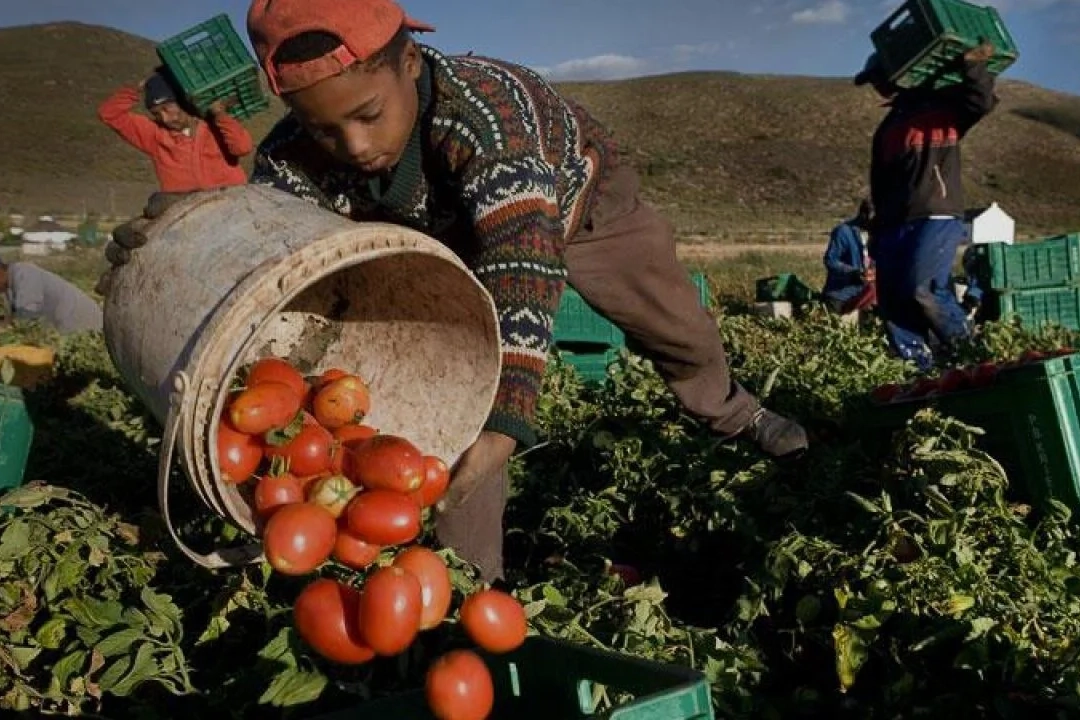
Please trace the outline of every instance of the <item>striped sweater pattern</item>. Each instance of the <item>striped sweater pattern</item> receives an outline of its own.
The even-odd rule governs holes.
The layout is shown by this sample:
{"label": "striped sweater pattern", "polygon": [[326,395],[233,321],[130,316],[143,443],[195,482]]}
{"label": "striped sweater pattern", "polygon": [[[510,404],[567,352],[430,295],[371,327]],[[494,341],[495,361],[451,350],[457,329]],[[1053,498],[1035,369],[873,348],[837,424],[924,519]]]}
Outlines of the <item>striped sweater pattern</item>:
{"label": "striped sweater pattern", "polygon": [[251,182],[270,185],[358,221],[387,221],[411,227],[442,241],[460,257],[491,294],[498,314],[504,368],[487,429],[507,434],[527,447],[537,441],[532,419],[553,334],[553,320],[568,275],[562,258],[566,241],[576,233],[591,210],[599,188],[616,161],[616,151],[607,131],[575,103],[559,95],[543,78],[527,68],[476,56],[448,56],[421,44],[424,68],[418,83],[420,115],[405,151],[388,179],[372,177],[331,160],[290,114],[281,120],[259,146]]}

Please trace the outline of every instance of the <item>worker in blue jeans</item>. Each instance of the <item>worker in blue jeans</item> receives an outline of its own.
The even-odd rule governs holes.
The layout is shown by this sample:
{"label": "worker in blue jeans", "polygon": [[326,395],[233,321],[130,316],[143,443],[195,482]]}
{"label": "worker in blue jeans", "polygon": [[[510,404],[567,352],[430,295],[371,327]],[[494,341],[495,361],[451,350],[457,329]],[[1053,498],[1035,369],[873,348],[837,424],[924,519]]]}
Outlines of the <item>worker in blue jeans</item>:
{"label": "worker in blue jeans", "polygon": [[871,162],[871,196],[876,214],[870,253],[877,267],[879,310],[895,353],[926,371],[934,365],[934,354],[930,343],[935,339],[950,350],[970,336],[970,324],[952,289],[950,277],[958,248],[967,236],[962,219],[965,207],[961,175],[960,142],[967,132],[995,107],[994,80],[986,65],[995,50],[985,42],[943,67],[942,72],[959,71],[961,83],[934,89],[935,77],[915,89],[899,89],[890,79],[875,53],[855,79],[856,85],[871,84],[891,108],[873,135]]}

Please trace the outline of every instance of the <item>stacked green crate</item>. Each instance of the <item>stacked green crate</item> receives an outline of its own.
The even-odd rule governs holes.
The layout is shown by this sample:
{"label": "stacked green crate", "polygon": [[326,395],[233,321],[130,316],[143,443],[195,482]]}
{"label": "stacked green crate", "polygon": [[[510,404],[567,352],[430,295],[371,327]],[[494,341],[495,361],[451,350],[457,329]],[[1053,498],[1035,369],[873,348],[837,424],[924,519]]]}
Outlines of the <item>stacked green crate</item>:
{"label": "stacked green crate", "polygon": [[994,44],[995,52],[988,65],[991,74],[999,74],[1015,62],[1019,55],[1016,45],[994,7],[983,7],[961,0],[908,0],[871,33],[871,40],[884,67],[892,81],[901,87],[910,88],[932,80],[936,87],[957,83],[961,79],[958,71],[946,67],[966,51],[977,46],[982,39]]}
{"label": "stacked green crate", "polygon": [[1004,319],[1017,316],[1024,325],[1035,327],[1049,323],[1080,331],[1080,232],[1046,238],[1032,242],[1015,244],[995,243],[978,247],[978,281],[988,292],[986,317]]}
{"label": "stacked green crate", "polygon": [[220,14],[160,43],[156,48],[159,56],[198,111],[205,114],[211,104],[218,100],[231,100],[230,114],[238,118],[248,118],[269,107],[269,100],[260,83],[259,68],[236,32],[226,14]]}
{"label": "stacked green crate", "polygon": [[[581,377],[588,382],[599,382],[605,379],[608,366],[617,359],[620,349],[625,348],[625,336],[621,330],[590,307],[573,288],[567,287],[563,294],[554,322],[554,345],[562,360],[574,367]],[[710,303],[710,295],[707,278],[701,273],[694,273],[691,278],[698,290],[701,304],[707,308]]]}

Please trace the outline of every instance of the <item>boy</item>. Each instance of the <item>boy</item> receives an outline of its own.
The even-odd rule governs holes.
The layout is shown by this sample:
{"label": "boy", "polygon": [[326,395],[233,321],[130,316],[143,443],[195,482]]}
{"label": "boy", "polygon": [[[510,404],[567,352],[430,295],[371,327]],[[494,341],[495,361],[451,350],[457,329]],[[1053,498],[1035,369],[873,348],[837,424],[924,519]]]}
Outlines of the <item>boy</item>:
{"label": "boy", "polygon": [[[158,70],[136,87],[121,87],[98,108],[99,118],[124,140],[150,157],[161,190],[165,192],[186,192],[247,183],[246,174],[238,161],[253,151],[253,140],[242,124],[228,114],[225,104],[221,100],[211,105],[205,123],[180,98],[180,94],[164,73]],[[143,103],[151,118],[135,113],[134,109],[142,92]]]}
{"label": "boy", "polygon": [[621,327],[655,365],[683,406],[721,437],[744,436],[773,456],[793,456],[808,447],[805,431],[798,424],[761,408],[757,400],[732,380],[714,319],[699,305],[698,292],[676,259],[672,227],[639,199],[637,175],[619,161],[607,132],[578,106],[556,94],[544,80],[526,68],[479,57],[449,57],[413,42],[411,32],[433,29],[410,18],[391,0],[255,0],[248,13],[248,33],[271,87],[292,109],[259,146],[252,181],[277,187],[356,220],[392,221],[419,229],[452,247],[491,293],[499,316],[504,364],[494,408],[484,432],[459,460],[436,522],[438,539],[478,566],[487,581],[502,576],[503,517],[507,488],[506,466],[515,448],[536,442],[531,423],[552,336],[552,321],[565,283],[569,281],[594,308]]}
{"label": "boy", "polygon": [[930,344],[932,332],[948,350],[970,337],[970,326],[951,286],[950,273],[959,246],[967,234],[962,221],[965,205],[961,175],[960,143],[966,133],[995,107],[994,80],[986,65],[995,51],[985,42],[942,70],[959,70],[963,78],[960,84],[933,90],[934,77],[916,89],[900,90],[889,80],[875,53],[855,79],[855,85],[870,84],[892,107],[873,136],[871,164],[871,194],[876,213],[873,252],[877,273],[879,308],[895,352],[925,371],[931,369],[934,359]]}
{"label": "boy", "polygon": [[873,213],[870,201],[864,199],[860,204],[856,216],[841,223],[833,229],[823,260],[828,274],[822,293],[829,308],[835,312],[845,314],[854,310],[872,306],[875,302],[875,292],[874,269],[869,265],[867,251],[868,235]]}

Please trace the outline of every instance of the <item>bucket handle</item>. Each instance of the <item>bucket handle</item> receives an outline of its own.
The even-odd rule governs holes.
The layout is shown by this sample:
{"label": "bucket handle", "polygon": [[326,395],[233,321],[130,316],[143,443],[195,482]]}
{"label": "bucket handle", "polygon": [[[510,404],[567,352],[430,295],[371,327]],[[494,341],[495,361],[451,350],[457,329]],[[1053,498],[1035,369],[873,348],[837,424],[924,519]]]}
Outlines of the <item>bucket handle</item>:
{"label": "bucket handle", "polygon": [[177,436],[179,431],[181,412],[186,403],[188,388],[190,384],[186,374],[180,370],[174,379],[176,391],[171,397],[163,434],[161,451],[159,455],[158,482],[158,497],[159,505],[167,530],[178,549],[193,562],[205,568],[216,569],[243,566],[262,559],[262,549],[260,544],[252,544],[215,551],[207,555],[203,555],[188,547],[179,536],[172,522],[169,507],[169,485]]}

